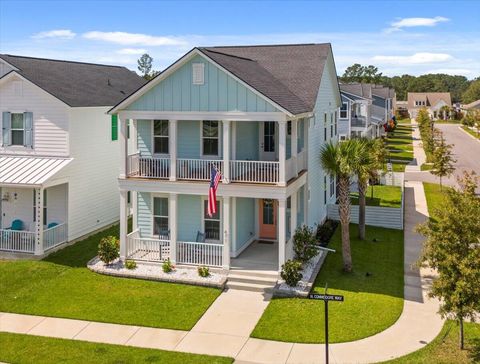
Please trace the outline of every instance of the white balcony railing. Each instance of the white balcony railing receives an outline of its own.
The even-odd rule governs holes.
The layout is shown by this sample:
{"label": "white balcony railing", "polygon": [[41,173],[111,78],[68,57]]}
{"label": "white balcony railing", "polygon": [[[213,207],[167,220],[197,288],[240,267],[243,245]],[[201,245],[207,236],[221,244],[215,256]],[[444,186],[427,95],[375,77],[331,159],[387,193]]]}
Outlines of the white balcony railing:
{"label": "white balcony railing", "polygon": [[297,154],[297,171],[299,172],[306,169],[307,167],[306,153],[305,150],[303,150]]}
{"label": "white balcony railing", "polygon": [[203,180],[208,181],[211,177],[211,169],[213,165],[221,171],[219,172],[223,172],[223,160],[214,160],[192,159],[177,159],[177,179],[196,180]]}
{"label": "white balcony railing", "polygon": [[0,229],[0,250],[13,252],[28,253],[34,253],[35,247],[35,232],[25,231],[17,231],[6,229]]}
{"label": "white balcony railing", "polygon": [[217,267],[221,267],[223,262],[223,245],[221,244],[202,243],[194,242],[177,242],[177,263],[182,264],[204,265]]}
{"label": "white balcony railing", "polygon": [[141,157],[138,153],[128,156],[127,171],[128,176],[134,177],[151,178],[163,178],[168,179],[170,175],[170,158],[161,158]]}
{"label": "white balcony railing", "polygon": [[65,222],[61,224],[57,225],[48,229],[44,230],[43,234],[43,238],[44,252],[66,242],[68,238],[68,226]]}
{"label": "white balcony railing", "polygon": [[230,177],[231,181],[235,182],[258,183],[279,183],[279,162],[271,161],[251,161],[235,160],[230,162]]}
{"label": "white balcony railing", "polygon": [[141,238],[139,234],[138,229],[127,236],[127,258],[136,260],[149,261],[163,261],[170,258],[170,240],[163,240],[152,238]]}

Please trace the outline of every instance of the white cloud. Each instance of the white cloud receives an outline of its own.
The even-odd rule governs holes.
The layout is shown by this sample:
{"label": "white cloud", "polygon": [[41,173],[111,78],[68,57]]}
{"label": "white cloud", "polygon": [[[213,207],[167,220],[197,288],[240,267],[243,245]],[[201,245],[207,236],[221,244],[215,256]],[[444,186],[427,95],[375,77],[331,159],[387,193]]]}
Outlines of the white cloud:
{"label": "white cloud", "polygon": [[144,34],[137,33],[117,32],[112,32],[90,31],[91,32],[84,33],[83,37],[90,40],[96,40],[119,44],[126,45],[151,46],[163,46],[182,45],[186,42],[176,37],[160,36],[155,36]]}
{"label": "white cloud", "polygon": [[58,30],[53,30],[40,32],[33,35],[32,34],[32,38],[37,39],[53,38],[64,39],[73,39],[76,35],[77,34],[71,31],[72,30],[64,29],[60,29]]}
{"label": "white cloud", "polygon": [[117,50],[116,53],[126,55],[141,55],[147,53],[147,51],[146,49],[136,48],[122,48],[124,49]]}
{"label": "white cloud", "polygon": [[433,18],[426,18],[418,17],[406,18],[400,19],[391,23],[391,27],[386,30],[387,33],[402,30],[402,28],[419,27],[431,27],[435,26],[439,23],[444,22],[448,22],[450,19],[441,16],[437,16]]}
{"label": "white cloud", "polygon": [[452,60],[453,58],[450,54],[442,53],[435,53],[421,52],[408,56],[391,56],[379,55],[372,57],[372,61],[388,64],[411,65],[444,62]]}

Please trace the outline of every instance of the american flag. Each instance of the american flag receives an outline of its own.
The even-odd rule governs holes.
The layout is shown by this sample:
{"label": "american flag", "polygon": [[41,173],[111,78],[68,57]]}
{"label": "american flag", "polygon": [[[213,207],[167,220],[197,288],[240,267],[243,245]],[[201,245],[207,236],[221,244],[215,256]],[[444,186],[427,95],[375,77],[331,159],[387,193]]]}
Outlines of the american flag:
{"label": "american flag", "polygon": [[208,206],[207,211],[208,216],[211,217],[217,212],[216,209],[216,191],[219,183],[222,176],[221,174],[215,166],[211,166],[211,176],[209,190]]}

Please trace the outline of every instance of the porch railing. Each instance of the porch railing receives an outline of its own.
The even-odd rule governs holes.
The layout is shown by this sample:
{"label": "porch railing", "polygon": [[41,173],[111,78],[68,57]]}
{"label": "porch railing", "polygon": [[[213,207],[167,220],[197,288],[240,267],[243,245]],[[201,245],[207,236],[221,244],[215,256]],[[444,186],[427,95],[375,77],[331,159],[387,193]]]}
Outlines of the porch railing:
{"label": "porch railing", "polygon": [[202,243],[194,242],[177,242],[177,263],[183,264],[204,265],[217,267],[221,267],[223,263],[223,245],[221,244]]}
{"label": "porch railing", "polygon": [[68,238],[68,227],[66,223],[65,223],[54,226],[48,229],[44,230],[43,234],[43,238],[44,252],[66,242]]}
{"label": "porch railing", "polygon": [[299,172],[305,169],[306,169],[307,165],[306,154],[305,150],[303,150],[297,154],[297,171]]}
{"label": "porch railing", "polygon": [[127,171],[128,176],[134,177],[151,178],[161,178],[168,179],[170,175],[170,158],[161,158],[141,157],[139,153],[128,156]]}
{"label": "porch railing", "polygon": [[170,240],[163,240],[152,238],[141,238],[139,234],[138,229],[127,236],[127,253],[126,251],[127,258],[136,260],[149,261],[163,261],[170,258]]}
{"label": "porch railing", "polygon": [[230,177],[231,181],[235,182],[258,183],[279,183],[279,162],[271,161],[256,161],[234,160],[230,162]]}
{"label": "porch railing", "polygon": [[177,179],[196,180],[210,180],[211,176],[211,168],[213,164],[223,173],[223,160],[214,160],[192,159],[177,159]]}
{"label": "porch railing", "polygon": [[35,247],[35,232],[25,231],[17,231],[5,229],[0,229],[0,250],[13,252],[30,253],[34,253]]}

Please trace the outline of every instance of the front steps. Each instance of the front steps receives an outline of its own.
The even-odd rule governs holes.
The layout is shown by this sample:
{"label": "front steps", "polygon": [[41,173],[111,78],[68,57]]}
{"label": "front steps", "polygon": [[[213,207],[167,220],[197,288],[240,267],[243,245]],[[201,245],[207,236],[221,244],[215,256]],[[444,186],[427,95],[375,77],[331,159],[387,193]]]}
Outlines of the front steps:
{"label": "front steps", "polygon": [[232,268],[229,272],[226,287],[229,289],[271,293],[276,284],[279,277],[278,272],[272,271],[248,270],[238,269]]}

